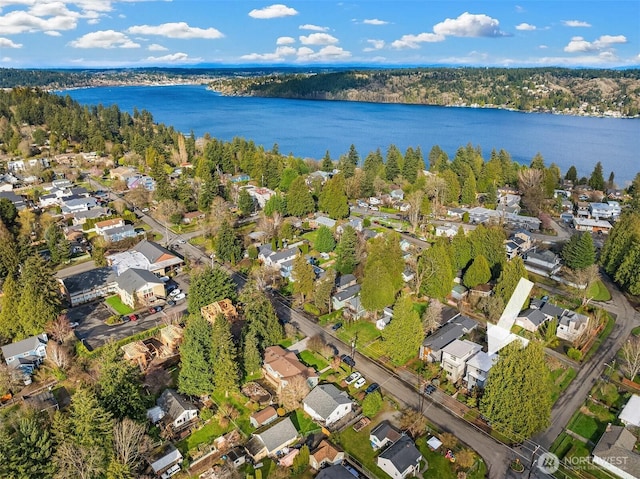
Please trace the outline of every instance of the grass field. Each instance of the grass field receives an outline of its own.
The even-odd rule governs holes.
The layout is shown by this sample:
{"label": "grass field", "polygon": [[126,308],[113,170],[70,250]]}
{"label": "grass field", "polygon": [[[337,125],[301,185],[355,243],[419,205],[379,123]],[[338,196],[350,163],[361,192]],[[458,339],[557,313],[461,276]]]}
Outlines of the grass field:
{"label": "grass field", "polygon": [[119,315],[125,315],[133,313],[133,309],[123,303],[118,295],[114,295],[105,299],[105,303],[115,310]]}
{"label": "grass field", "polygon": [[602,281],[598,280],[591,286],[588,293],[589,297],[592,297],[594,301],[607,301],[611,300],[611,295],[606,287]]}
{"label": "grass field", "polygon": [[322,358],[318,355],[308,350],[304,350],[299,353],[299,356],[301,360],[305,365],[313,367],[318,371],[322,370],[328,366],[327,361]]}
{"label": "grass field", "polygon": [[606,424],[599,422],[596,418],[580,413],[568,424],[568,429],[581,436],[593,442],[596,442],[606,428]]}

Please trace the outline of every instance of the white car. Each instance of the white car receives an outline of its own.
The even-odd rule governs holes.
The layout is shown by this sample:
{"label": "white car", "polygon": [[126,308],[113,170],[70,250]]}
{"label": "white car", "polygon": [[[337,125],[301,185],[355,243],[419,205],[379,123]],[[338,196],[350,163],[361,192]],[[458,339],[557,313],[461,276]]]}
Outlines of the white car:
{"label": "white car", "polygon": [[179,294],[173,297],[173,300],[177,302],[178,301],[182,300],[186,298],[186,294],[184,293],[179,293]]}
{"label": "white car", "polygon": [[173,290],[169,293],[169,297],[173,298],[177,296],[178,295],[182,294],[181,290],[178,288]]}
{"label": "white car", "polygon": [[356,381],[362,377],[361,373],[360,373],[356,371],[352,373],[345,379],[346,384],[349,385]]}
{"label": "white car", "polygon": [[163,276],[158,278],[164,283],[166,283],[170,281],[170,278],[167,276]]}
{"label": "white car", "polygon": [[79,322],[70,322],[69,325],[71,329],[75,329],[78,325],[79,327]]}
{"label": "white car", "polygon": [[366,379],[364,377],[360,377],[354,384],[354,387],[357,389],[361,388],[366,383]]}

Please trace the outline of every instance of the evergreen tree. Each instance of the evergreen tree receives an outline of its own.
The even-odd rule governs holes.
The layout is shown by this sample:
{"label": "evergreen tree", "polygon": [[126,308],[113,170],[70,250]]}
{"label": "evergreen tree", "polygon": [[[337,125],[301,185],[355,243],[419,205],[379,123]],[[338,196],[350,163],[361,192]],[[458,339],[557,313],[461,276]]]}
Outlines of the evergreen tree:
{"label": "evergreen tree", "polygon": [[334,168],[333,163],[330,156],[329,150],[327,150],[324,157],[323,158],[321,166],[321,170],[325,172],[329,172],[333,171]]}
{"label": "evergreen tree", "polygon": [[523,261],[519,256],[505,263],[493,293],[502,299],[504,305],[506,305],[514,292],[521,278],[528,279],[528,274]]}
{"label": "evergreen tree", "polygon": [[314,244],[314,248],[319,252],[327,253],[333,251],[336,245],[335,240],[331,231],[327,226],[323,225],[318,228],[316,240]]}
{"label": "evergreen tree", "polygon": [[4,279],[7,275],[17,275],[20,261],[20,257],[18,244],[14,236],[4,223],[0,221],[0,279]]}
{"label": "evergreen tree", "polygon": [[634,295],[640,295],[640,214],[632,212],[623,215],[616,223],[612,229],[603,247],[600,261],[605,271],[626,291]]}
{"label": "evergreen tree", "polygon": [[286,205],[288,214],[294,216],[303,216],[314,211],[315,209],[315,203],[311,194],[302,176],[298,176],[293,181],[286,196]]}
{"label": "evergreen tree", "polygon": [[435,173],[436,172],[443,172],[447,168],[449,161],[448,155],[438,145],[434,145],[430,151],[428,156],[430,171]]}
{"label": "evergreen tree", "polygon": [[591,234],[586,232],[572,236],[562,249],[562,257],[566,266],[573,270],[582,270],[594,264],[595,262],[595,249]]}
{"label": "evergreen tree", "polygon": [[487,283],[491,278],[491,271],[488,263],[486,259],[483,255],[476,256],[464,275],[463,280],[464,285],[468,288],[472,288],[478,285]]}
{"label": "evergreen tree", "polygon": [[483,255],[488,261],[493,277],[498,275],[503,264],[506,260],[504,248],[504,243],[505,237],[504,230],[498,226],[485,227],[484,225],[479,225],[469,234],[469,238],[472,248],[472,257],[474,258],[479,255]]}
{"label": "evergreen tree", "polygon": [[238,208],[243,216],[247,216],[254,211],[254,200],[252,196],[248,192],[246,189],[241,189],[238,198]]}
{"label": "evergreen tree", "polygon": [[191,281],[188,302],[188,311],[193,314],[199,314],[201,307],[226,298],[232,300],[236,300],[236,285],[228,274],[218,267],[207,267],[194,271],[191,276]]}
{"label": "evergreen tree", "polygon": [[225,219],[219,229],[216,240],[216,254],[219,259],[230,262],[234,264],[242,258],[242,245],[240,240],[233,229]]}
{"label": "evergreen tree", "polygon": [[313,294],[313,301],[315,305],[321,313],[325,313],[329,311],[331,307],[331,294],[335,285],[336,271],[335,269],[329,269],[321,279],[315,282]]}
{"label": "evergreen tree", "polygon": [[309,448],[306,444],[301,447],[299,452],[296,456],[293,461],[292,468],[292,472],[295,474],[300,474],[306,470],[309,466],[310,453]]}
{"label": "evergreen tree", "polygon": [[451,242],[452,249],[453,267],[457,270],[466,268],[472,258],[472,245],[463,228],[460,227]]}
{"label": "evergreen tree", "polygon": [[417,178],[418,172],[424,168],[424,162],[419,147],[417,150],[413,150],[410,146],[405,153],[404,162],[402,173],[403,177],[408,181],[413,184]]}
{"label": "evergreen tree", "polygon": [[294,168],[285,168],[282,172],[280,180],[279,189],[285,192],[288,191],[292,183],[295,179],[299,177],[299,172]]}
{"label": "evergreen tree", "polygon": [[[55,470],[53,459],[55,445],[47,423],[47,418],[40,413],[33,411],[29,411],[18,420],[15,443],[11,450],[13,453],[11,462],[15,469],[15,478],[41,478],[52,477]],[[10,472],[6,477],[11,477]],[[3,470],[3,475],[7,473]],[[5,464],[3,461],[3,469]]]}
{"label": "evergreen tree", "polygon": [[[181,365],[178,377],[178,389],[185,394],[195,396],[211,393],[214,379],[214,375],[211,366],[215,359],[214,349],[212,337],[213,331],[211,324],[199,314],[191,314],[184,331],[183,339],[180,349]],[[218,317],[218,322],[226,321]]]}
{"label": "evergreen tree", "polygon": [[565,179],[573,182],[573,184],[576,184],[578,177],[577,170],[575,166],[571,165],[567,171],[565,175]]}
{"label": "evergreen tree", "polygon": [[589,179],[588,184],[595,190],[603,191],[605,189],[605,185],[603,173],[603,168],[601,162],[597,162],[597,163]]}
{"label": "evergreen tree", "polygon": [[458,177],[454,171],[450,169],[446,169],[441,175],[444,180],[446,185],[444,198],[445,204],[450,205],[454,205],[458,204],[460,197],[461,189]]}
{"label": "evergreen tree", "polygon": [[489,372],[485,390],[480,405],[480,410],[491,422],[494,429],[504,434],[515,442],[522,442],[549,426],[552,402],[551,394],[552,388],[550,372],[545,359],[544,349],[540,342],[532,341],[524,349],[519,341],[514,341],[500,351],[499,359]]}
{"label": "evergreen tree", "polygon": [[315,278],[315,273],[312,266],[302,254],[298,254],[293,262],[292,279],[294,281],[293,286],[294,293],[300,296],[303,302],[312,294]]}
{"label": "evergreen tree", "polygon": [[146,409],[140,388],[141,380],[138,368],[121,358],[118,351],[115,347],[109,347],[102,356],[100,375],[97,385],[97,397],[101,406],[115,418],[120,419],[127,417],[139,421],[144,420]]}
{"label": "evergreen tree", "polygon": [[336,254],[335,269],[341,274],[352,274],[358,262],[356,251],[358,239],[357,238],[357,233],[354,228],[350,226],[343,227],[342,235],[336,249]]}
{"label": "evergreen tree", "polygon": [[346,218],[349,214],[349,210],[348,199],[345,191],[344,178],[340,173],[326,182],[319,197],[319,208],[324,212],[328,214],[331,218],[336,219]]}
{"label": "evergreen tree", "polygon": [[448,243],[440,242],[436,242],[432,247],[423,252],[418,261],[422,263],[422,267],[426,272],[426,277],[421,286],[421,294],[425,294],[432,298],[444,298],[450,293],[453,286],[454,273],[451,261],[450,247]]}
{"label": "evergreen tree", "polygon": [[388,181],[394,181],[400,174],[400,163],[402,160],[402,155],[400,151],[395,145],[391,145],[387,151],[385,167],[385,176]]}
{"label": "evergreen tree", "polygon": [[246,376],[250,376],[260,370],[262,363],[262,356],[259,348],[258,339],[254,330],[249,330],[245,336],[242,352],[243,354],[243,369]]}
{"label": "evergreen tree", "polygon": [[393,319],[385,328],[382,332],[382,336],[384,340],[383,346],[386,353],[395,365],[402,365],[415,356],[415,352],[419,349],[424,337],[421,319],[419,314],[413,307],[413,303],[411,299],[408,295],[404,294],[395,302]]}
{"label": "evergreen tree", "polygon": [[61,227],[54,223],[48,227],[45,233],[45,238],[51,257],[51,261],[55,264],[59,264],[67,262],[70,257],[70,246],[69,242],[65,237]]}
{"label": "evergreen tree", "polygon": [[60,297],[57,283],[48,265],[40,255],[34,255],[27,259],[23,266],[20,278],[21,294],[17,309],[18,337],[22,338],[31,336],[41,333],[48,322],[56,318],[60,310]]}
{"label": "evergreen tree", "polygon": [[476,201],[476,181],[475,177],[471,171],[470,174],[465,178],[461,192],[461,203],[464,205],[474,205]]}
{"label": "evergreen tree", "polygon": [[6,198],[0,198],[0,221],[9,228],[11,228],[14,226],[16,217],[19,215],[16,208],[12,201]]}
{"label": "evergreen tree", "polygon": [[362,403],[362,413],[366,416],[370,418],[375,417],[382,408],[384,403],[382,396],[379,391],[373,391],[375,392],[366,395]]}
{"label": "evergreen tree", "polygon": [[259,349],[263,350],[267,347],[276,344],[283,339],[284,333],[275,311],[269,299],[264,292],[257,288],[254,283],[248,283],[243,290],[239,300],[243,303],[244,316],[248,326],[248,332],[253,332],[258,339]]}
{"label": "evergreen tree", "polygon": [[287,207],[286,198],[279,194],[275,194],[269,198],[265,204],[263,211],[266,216],[272,216],[276,211],[283,215],[287,214]]}
{"label": "evergreen tree", "polygon": [[238,387],[238,367],[236,361],[236,349],[232,337],[229,323],[224,317],[219,316],[214,323],[212,328],[213,346],[210,358],[210,364],[213,374],[213,391],[219,394],[224,393],[226,398],[229,392],[237,391]]}
{"label": "evergreen tree", "polygon": [[360,296],[362,305],[367,311],[371,311],[377,314],[380,311],[393,303],[395,296],[395,292],[391,278],[390,273],[382,261],[368,259],[365,267]]}
{"label": "evergreen tree", "polygon": [[5,343],[9,343],[12,339],[17,337],[22,338],[24,335],[21,330],[20,323],[16,321],[16,313],[20,300],[20,293],[19,286],[12,274],[6,277],[2,286],[3,294],[0,298],[0,338]]}

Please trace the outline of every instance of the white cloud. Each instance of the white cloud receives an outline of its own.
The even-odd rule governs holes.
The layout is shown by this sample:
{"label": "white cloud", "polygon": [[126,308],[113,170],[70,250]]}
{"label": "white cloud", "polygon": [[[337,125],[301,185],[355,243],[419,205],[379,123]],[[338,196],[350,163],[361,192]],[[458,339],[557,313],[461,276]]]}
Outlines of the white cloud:
{"label": "white cloud", "polygon": [[564,51],[569,53],[584,52],[592,52],[606,50],[610,50],[613,45],[627,43],[627,38],[623,35],[618,35],[614,36],[610,35],[603,35],[591,43],[580,36],[573,37],[569,43],[564,47]]}
{"label": "white cloud", "polygon": [[323,33],[314,33],[307,36],[300,36],[299,39],[303,45],[328,45],[338,43],[338,39],[329,34]]}
{"label": "white cloud", "polygon": [[163,36],[168,38],[183,39],[216,39],[223,38],[225,35],[213,27],[204,29],[190,26],[184,22],[175,22],[173,23],[167,23],[155,26],[147,25],[139,25],[130,27],[127,31],[132,34],[153,35]]}
{"label": "white cloud", "polygon": [[587,22],[578,20],[566,20],[562,22],[564,26],[571,27],[591,27],[592,25]]}
{"label": "white cloud", "polygon": [[244,60],[255,61],[266,61],[277,62],[284,61],[286,57],[290,57],[296,55],[297,49],[292,47],[286,46],[282,46],[277,48],[276,48],[275,52],[259,54],[260,53],[254,53],[243,55],[240,58]]}
{"label": "white cloud", "polygon": [[143,61],[151,63],[179,63],[177,64],[186,63],[197,63],[203,60],[200,58],[190,58],[187,53],[180,52],[175,53],[157,57],[151,56],[147,58]]}
{"label": "white cloud", "polygon": [[77,26],[78,15],[53,16],[49,18],[42,18],[25,11],[14,10],[0,17],[0,32],[6,35],[10,35],[40,31],[49,31],[74,30]]}
{"label": "white cloud", "polygon": [[517,29],[515,30],[528,31],[533,31],[537,29],[535,25],[533,25],[526,23],[522,23],[514,27]]}
{"label": "white cloud", "polygon": [[44,31],[43,33],[49,36],[58,37],[63,35],[59,32],[54,30],[50,31]]}
{"label": "white cloud", "polygon": [[547,45],[543,44],[542,44],[537,47],[540,49],[547,49],[548,47]]}
{"label": "white cloud", "polygon": [[522,13],[526,12],[525,8],[524,7],[520,5],[516,5],[515,8],[516,13]]}
{"label": "white cloud", "polygon": [[104,31],[99,31],[88,33],[69,43],[70,47],[83,49],[94,48],[110,49],[113,48],[139,48],[140,44],[134,42],[123,33],[112,30],[108,30]]}
{"label": "white cloud", "polygon": [[440,35],[462,37],[498,37],[505,36],[504,32],[500,31],[499,26],[499,21],[484,14],[472,14],[465,12],[455,19],[448,18],[433,26],[433,32]]}
{"label": "white cloud", "polygon": [[332,61],[349,58],[351,57],[351,53],[338,46],[333,45],[329,45],[322,48],[318,52],[314,52],[311,48],[305,47],[299,48],[297,53],[299,61]]}
{"label": "white cloud", "polygon": [[320,32],[325,32],[329,30],[329,28],[328,27],[324,27],[311,24],[303,24],[305,25],[300,25],[298,28],[301,30],[306,30]]}
{"label": "white cloud", "polygon": [[298,11],[285,5],[281,4],[276,4],[260,9],[254,9],[250,11],[248,15],[253,18],[258,19],[270,19],[297,15]]}
{"label": "white cloud", "polygon": [[7,38],[4,38],[0,37],[0,48],[21,48],[23,44],[18,44]]}
{"label": "white cloud", "polygon": [[276,45],[287,45],[295,43],[296,41],[293,37],[283,36],[284,37],[279,37],[276,41]]}
{"label": "white cloud", "polygon": [[374,19],[367,19],[363,20],[363,24],[379,26],[380,25],[386,25],[390,22],[384,21],[376,18]]}
{"label": "white cloud", "polygon": [[153,43],[155,44],[150,44],[147,49],[150,51],[166,51],[169,50],[165,47],[159,44],[157,44]]}
{"label": "white cloud", "polygon": [[410,48],[415,49],[419,48],[421,43],[430,43],[441,42],[445,40],[445,36],[443,35],[432,33],[422,33],[417,35],[404,35],[398,40],[396,40],[390,44],[393,48],[400,49]]}
{"label": "white cloud", "polygon": [[364,48],[363,51],[368,52],[374,51],[382,49],[385,45],[385,40],[369,39],[368,38],[367,43],[372,46]]}

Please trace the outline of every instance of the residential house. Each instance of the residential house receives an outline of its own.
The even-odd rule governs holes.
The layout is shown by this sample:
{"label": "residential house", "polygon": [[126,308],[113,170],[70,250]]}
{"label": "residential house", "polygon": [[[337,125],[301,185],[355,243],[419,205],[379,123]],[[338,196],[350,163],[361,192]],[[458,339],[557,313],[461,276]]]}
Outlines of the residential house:
{"label": "residential house", "polygon": [[70,188],[73,186],[73,182],[67,179],[63,178],[59,179],[56,179],[51,182],[52,187],[62,189],[66,188]]}
{"label": "residential house", "polygon": [[39,159],[21,160],[12,160],[7,162],[7,170],[12,173],[19,173],[26,170],[28,168],[32,168],[40,166],[47,169],[50,165],[48,158],[37,158]]}
{"label": "residential house", "polygon": [[[342,464],[336,464],[331,466],[321,469],[317,475],[316,475],[315,479],[353,479],[357,476],[357,472],[348,465],[349,469]],[[354,473],[351,472],[353,469]]]}
{"label": "residential house", "polygon": [[589,317],[569,310],[564,310],[563,314],[559,317],[556,332],[556,336],[559,338],[573,343],[584,333],[588,326],[589,321]]}
{"label": "residential house", "polygon": [[627,427],[640,427],[640,395],[636,394],[632,394],[627,403],[619,415],[620,421]]}
{"label": "residential house", "polygon": [[198,410],[196,406],[174,390],[172,389],[165,389],[161,395],[157,400],[157,406],[161,408],[163,414],[162,418],[169,427],[175,431],[182,430],[197,418],[198,414]]}
{"label": "residential house", "polygon": [[94,228],[95,231],[98,235],[103,236],[105,232],[111,229],[116,228],[122,227],[126,224],[122,218],[113,218],[111,219],[105,220],[95,223]]}
{"label": "residential house", "polygon": [[183,459],[183,457],[179,451],[170,443],[165,443],[165,444],[153,450],[151,454],[146,458],[154,474],[161,479],[167,479],[180,472]]}
{"label": "residential house", "polygon": [[327,172],[319,170],[311,173],[306,177],[305,182],[307,186],[311,188],[316,182],[323,184],[334,175],[332,172]]}
{"label": "residential house", "polygon": [[452,342],[473,330],[477,327],[477,323],[469,317],[461,315],[457,315],[436,331],[425,338],[420,348],[419,355],[420,359],[431,362],[440,362],[442,359],[442,352],[443,348]]}
{"label": "residential house", "polygon": [[88,219],[96,219],[110,215],[109,212],[106,208],[98,206],[98,207],[85,211],[75,212],[71,217],[73,225],[84,225]]}
{"label": "residential house", "polygon": [[119,276],[115,280],[118,289],[118,293],[123,303],[135,309],[143,305],[147,305],[152,303],[158,299],[165,297],[165,284],[154,274],[149,271],[142,269],[132,268],[125,271]]}
{"label": "residential house", "polygon": [[344,316],[353,320],[358,320],[365,316],[367,312],[362,303],[360,296],[355,296],[350,298],[345,301],[345,305],[343,309],[343,316]]}
{"label": "residential house", "polygon": [[12,191],[0,191],[0,199],[7,199],[12,202],[12,203],[16,208],[19,211],[26,208],[26,203],[24,197],[18,195]]}
{"label": "residential house", "polygon": [[205,306],[201,308],[201,315],[208,321],[213,324],[218,316],[221,315],[225,317],[230,323],[238,319],[238,312],[230,299],[225,298]]}
{"label": "residential house", "polygon": [[387,420],[384,420],[371,430],[369,439],[372,447],[375,450],[381,449],[397,441],[402,437],[402,433],[397,429]]}
{"label": "residential house", "polygon": [[420,463],[424,458],[413,442],[408,436],[404,435],[382,452],[377,458],[377,465],[386,473],[391,477],[395,479],[403,479],[418,472],[420,468]]}
{"label": "residential house", "polygon": [[466,210],[462,208],[458,208],[451,207],[447,208],[447,217],[455,219],[462,219],[463,216],[466,211]]}
{"label": "residential house", "polygon": [[156,183],[154,179],[147,175],[143,175],[137,174],[126,178],[127,189],[132,190],[138,188],[143,188],[148,191],[154,191],[156,187]]}
{"label": "residential house", "polygon": [[68,302],[72,307],[109,296],[118,291],[115,272],[109,267],[101,267],[63,278],[58,278],[61,288],[62,293]]}
{"label": "residential house", "polygon": [[515,323],[517,325],[528,331],[533,332],[537,331],[541,325],[550,318],[539,309],[535,308],[527,308],[519,313]]}
{"label": "residential house", "polygon": [[166,326],[159,331],[161,343],[171,351],[177,351],[178,347],[182,341],[183,335],[183,330],[180,326],[173,324]]}
{"label": "residential house", "polygon": [[627,429],[621,426],[608,426],[593,450],[593,463],[594,463],[617,476],[624,479],[640,479],[640,454],[635,452],[636,437]]}
{"label": "residential house", "polygon": [[335,284],[336,290],[342,290],[348,287],[352,286],[356,284],[357,278],[352,274],[345,274],[343,275],[337,276],[335,280]]}
{"label": "residential house", "polygon": [[390,323],[393,317],[393,309],[388,307],[386,307],[383,311],[382,317],[377,320],[376,323],[376,328],[379,330],[384,330],[386,326]]}
{"label": "residential house", "polygon": [[48,339],[46,332],[41,334],[27,338],[23,340],[5,345],[0,348],[6,364],[12,369],[17,370],[23,373],[25,377],[25,382],[30,381],[30,377],[38,366],[43,362],[46,357],[46,346]]}
{"label": "residential house", "polygon": [[344,460],[344,452],[339,449],[334,445],[325,439],[323,439],[315,449],[311,453],[309,459],[309,465],[315,470],[319,470],[327,466],[339,464]]}
{"label": "residential house", "polygon": [[520,230],[515,231],[505,243],[505,247],[507,251],[507,258],[512,259],[517,256],[527,253],[533,246],[533,238],[528,231],[520,229]]}
{"label": "residential house", "polygon": [[246,182],[250,181],[251,177],[247,174],[237,174],[239,175],[231,176],[229,180],[229,181],[234,184]]}
{"label": "residential house", "polygon": [[398,188],[390,191],[390,196],[393,200],[402,201],[404,198],[404,193],[402,189]]}
{"label": "residential house", "polygon": [[354,284],[336,292],[332,297],[332,304],[333,310],[341,309],[345,307],[348,300],[358,295],[360,291],[361,287],[359,284]]}
{"label": "residential house", "polygon": [[113,243],[121,241],[128,238],[134,238],[140,235],[145,235],[144,229],[140,232],[136,231],[132,225],[125,225],[123,226],[109,229],[102,235],[106,242]]}
{"label": "residential house", "polygon": [[574,228],[578,231],[583,231],[602,234],[603,233],[607,233],[611,230],[612,226],[609,222],[604,220],[588,219],[576,217],[573,221]]}
{"label": "residential house", "polygon": [[98,206],[95,198],[91,197],[82,197],[70,196],[61,200],[61,209],[63,214],[74,214],[78,212],[90,210]]}
{"label": "residential house", "polygon": [[143,240],[130,249],[126,251],[107,256],[107,261],[109,266],[113,267],[118,275],[131,268],[142,269],[149,271],[160,276],[164,276],[171,272],[176,270],[184,264],[184,260],[170,251],[156,243],[148,240]]}
{"label": "residential house", "polygon": [[444,236],[450,238],[454,237],[457,233],[460,225],[455,225],[448,223],[446,223],[441,225],[437,225],[435,229],[435,235],[438,237]]}
{"label": "residential house", "polygon": [[267,266],[280,268],[282,264],[288,261],[293,261],[298,254],[300,250],[296,247],[291,247],[275,252],[271,251],[271,248],[260,250],[259,255],[264,252],[263,259],[264,264]]}
{"label": "residential house", "polygon": [[586,218],[590,218],[591,213],[590,210],[589,203],[585,201],[578,201],[575,206],[574,209],[574,213],[576,217],[584,219]]}
{"label": "residential house", "polygon": [[414,279],[415,275],[415,273],[408,267],[404,269],[402,273],[402,278],[405,283],[410,281]]}
{"label": "residential house", "polygon": [[603,203],[595,202],[589,203],[589,209],[591,217],[597,220],[600,219],[611,219],[615,220],[619,217],[621,213],[621,209],[619,203],[615,201],[611,201],[608,203]]}
{"label": "residential house", "polygon": [[182,220],[183,223],[187,224],[196,223],[205,218],[205,214],[203,212],[197,211],[192,211],[194,212],[189,212],[184,214]]}
{"label": "residential house", "polygon": [[491,355],[483,351],[480,351],[467,360],[466,365],[466,374],[463,380],[466,388],[470,390],[476,387],[480,388],[484,388],[487,376],[490,370],[496,362],[499,356],[495,355]]}
{"label": "residential house", "polygon": [[442,349],[442,356],[441,367],[447,372],[447,377],[452,383],[456,383],[465,376],[466,370],[466,362],[483,348],[480,345],[467,340],[462,340],[456,339]]}
{"label": "residential house", "polygon": [[358,217],[349,217],[346,223],[341,224],[336,228],[336,232],[339,234],[343,233],[346,226],[351,226],[354,230],[358,232],[362,232],[364,225],[363,219]]}
{"label": "residential house", "polygon": [[524,256],[524,262],[526,270],[545,276],[553,276],[561,269],[561,261],[559,256],[549,250],[537,251],[528,251]]}
{"label": "residential house", "polygon": [[276,420],[278,416],[276,409],[272,406],[269,406],[261,410],[254,412],[249,419],[251,425],[256,428],[259,428],[268,424]]}
{"label": "residential house", "polygon": [[316,229],[321,226],[325,226],[330,229],[333,229],[336,225],[336,221],[328,217],[320,215],[315,215],[317,216],[309,221],[310,227]]}
{"label": "residential house", "polygon": [[270,198],[276,194],[274,191],[264,187],[257,187],[249,186],[245,188],[251,197],[252,196],[261,208],[265,207],[266,203]]}
{"label": "residential house", "polygon": [[139,173],[134,169],[135,168],[122,166],[110,170],[110,179],[114,180],[118,180],[125,181],[130,177],[134,176]]}
{"label": "residential house", "polygon": [[245,448],[255,463],[266,457],[274,457],[286,447],[294,443],[298,438],[298,433],[290,418],[289,416],[259,432],[257,431],[253,433],[251,438],[247,443]]}
{"label": "residential house", "polygon": [[278,392],[290,382],[295,377],[301,377],[306,380],[310,388],[316,387],[318,380],[318,374],[313,368],[308,367],[301,363],[294,352],[285,350],[280,346],[271,346],[266,348],[264,354],[263,370],[267,379],[277,388]]}
{"label": "residential house", "polygon": [[328,426],[338,421],[352,411],[352,402],[348,395],[345,391],[340,391],[334,384],[317,385],[303,400],[303,410],[315,420],[322,423],[323,425]]}

